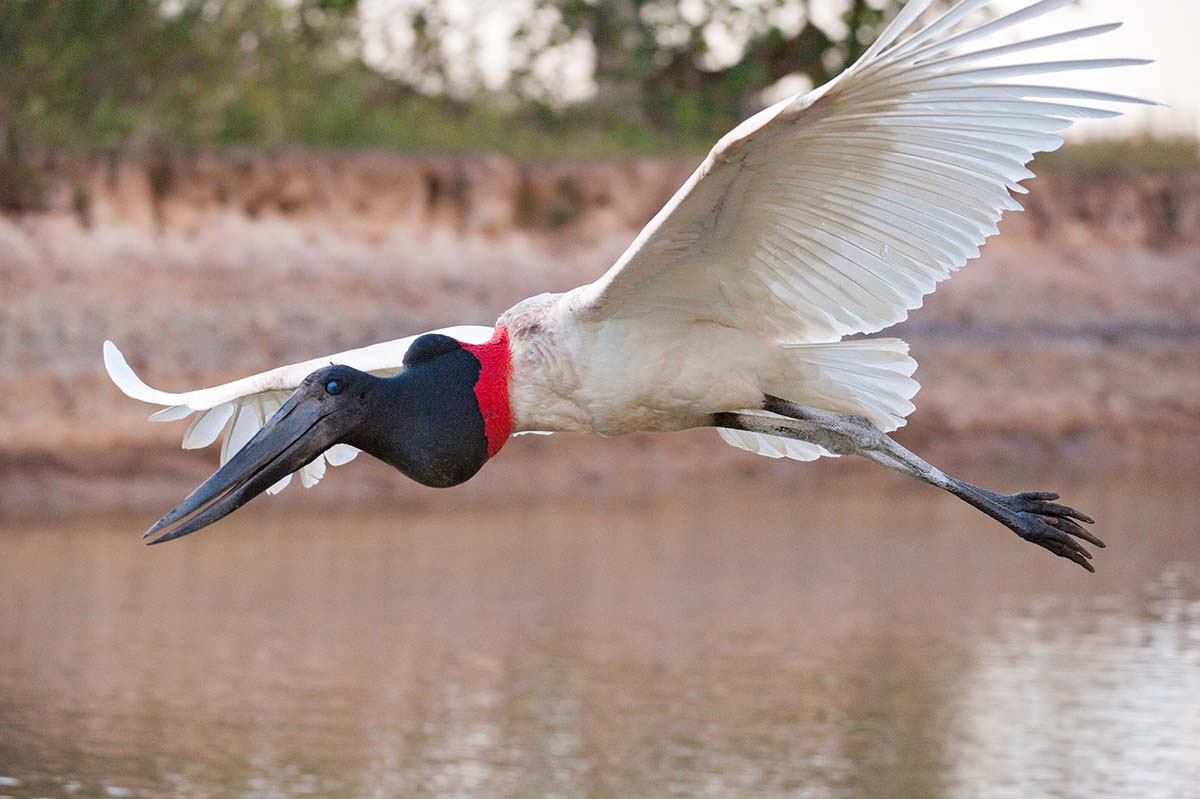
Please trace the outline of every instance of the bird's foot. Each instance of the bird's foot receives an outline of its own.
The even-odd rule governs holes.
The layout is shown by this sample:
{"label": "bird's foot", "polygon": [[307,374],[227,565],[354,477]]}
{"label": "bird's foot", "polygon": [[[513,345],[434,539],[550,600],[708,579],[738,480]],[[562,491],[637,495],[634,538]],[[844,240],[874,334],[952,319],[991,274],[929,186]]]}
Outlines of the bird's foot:
{"label": "bird's foot", "polygon": [[1077,539],[1081,539],[1100,548],[1105,548],[1104,542],[1086,529],[1080,523],[1091,524],[1095,521],[1088,515],[1068,506],[1054,502],[1061,495],[1051,492],[1025,492],[1009,495],[976,488],[997,512],[992,515],[1022,538],[1049,550],[1059,556],[1071,560],[1090,572],[1096,572],[1090,562],[1092,555]]}

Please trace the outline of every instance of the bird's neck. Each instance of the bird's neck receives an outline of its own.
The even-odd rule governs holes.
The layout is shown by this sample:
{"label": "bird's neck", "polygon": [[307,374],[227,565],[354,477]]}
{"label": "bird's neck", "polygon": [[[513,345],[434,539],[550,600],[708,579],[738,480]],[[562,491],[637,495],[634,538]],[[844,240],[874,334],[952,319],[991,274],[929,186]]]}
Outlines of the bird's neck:
{"label": "bird's neck", "polygon": [[511,355],[507,330],[503,324],[498,324],[491,339],[481,344],[460,343],[463,349],[480,361],[481,368],[474,389],[479,408],[484,420],[488,458],[493,457],[502,448],[512,432],[512,418],[509,393],[509,381],[511,373]]}

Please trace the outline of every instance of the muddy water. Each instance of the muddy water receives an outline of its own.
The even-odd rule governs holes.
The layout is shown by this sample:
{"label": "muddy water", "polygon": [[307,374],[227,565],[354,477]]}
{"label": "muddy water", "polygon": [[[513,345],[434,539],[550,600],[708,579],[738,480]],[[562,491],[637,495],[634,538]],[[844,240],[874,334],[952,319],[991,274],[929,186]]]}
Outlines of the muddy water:
{"label": "muddy water", "polygon": [[884,475],[876,481],[838,476],[793,490],[736,483],[648,500],[547,501],[537,506],[461,509],[433,501],[423,509],[282,514],[283,503],[258,502],[219,527],[168,546],[145,549],[135,539],[148,518],[0,526],[0,796],[651,797],[1087,797],[1200,797],[1200,475],[1115,478],[1067,485],[1070,501],[1100,517],[1110,544],[1094,577],[1023,542],[951,498]]}

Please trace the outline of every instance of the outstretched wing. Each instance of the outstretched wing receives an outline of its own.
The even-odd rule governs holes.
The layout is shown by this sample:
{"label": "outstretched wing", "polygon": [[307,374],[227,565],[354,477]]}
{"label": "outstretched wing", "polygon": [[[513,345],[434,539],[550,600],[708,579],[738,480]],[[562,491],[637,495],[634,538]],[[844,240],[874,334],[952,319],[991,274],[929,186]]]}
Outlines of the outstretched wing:
{"label": "outstretched wing", "polygon": [[614,318],[673,313],[744,329],[780,342],[831,342],[849,334],[873,332],[903,320],[941,280],[976,256],[1005,210],[1021,209],[1010,192],[1025,192],[1018,182],[1033,175],[1025,166],[1036,152],[1055,150],[1063,141],[1056,135],[1076,118],[1117,116],[1118,112],[1079,103],[1145,103],[1122,95],[1011,81],[1037,75],[1147,63],[1133,58],[993,64],[995,59],[1104,33],[1118,25],[1097,26],[969,52],[961,48],[1068,4],[1071,0],[1041,0],[1021,10],[956,33],[956,29],[993,0],[963,0],[925,28],[910,33],[932,0],[911,0],[862,57],[836,79],[810,93],[791,97],[754,115],[720,140],[697,170],[601,279],[572,293],[572,311],[588,318]]}
{"label": "outstretched wing", "polygon": [[[331,363],[343,364],[380,376],[388,376],[400,370],[404,355],[417,336],[403,338],[281,367],[217,386],[181,393],[171,393],[152,388],[139,378],[113,343],[105,340],[103,351],[105,365],[111,379],[123,393],[132,398],[167,407],[148,417],[155,422],[177,421],[197,413],[184,434],[183,448],[191,449],[209,446],[225,431],[219,461],[223,466],[282,405],[294,389],[312,372]],[[347,463],[358,455],[358,449],[339,443],[299,471],[301,483],[307,488],[316,484],[324,475],[327,464],[337,466]],[[482,343],[490,339],[494,328],[481,326],[459,326],[432,331],[469,343]],[[276,494],[291,482],[291,474],[267,490]]]}

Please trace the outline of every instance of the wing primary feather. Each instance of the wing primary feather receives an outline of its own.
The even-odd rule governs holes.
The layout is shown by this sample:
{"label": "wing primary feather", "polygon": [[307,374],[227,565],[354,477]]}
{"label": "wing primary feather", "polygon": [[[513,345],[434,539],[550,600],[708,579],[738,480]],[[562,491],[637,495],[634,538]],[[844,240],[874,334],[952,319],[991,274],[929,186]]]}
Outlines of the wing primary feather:
{"label": "wing primary feather", "polygon": [[971,236],[979,230],[993,228],[999,214],[993,218],[978,210],[956,206],[952,208],[938,208],[939,195],[929,189],[912,185],[899,185],[882,180],[875,175],[856,174],[851,177],[832,168],[812,169],[813,174],[827,175],[830,180],[839,180],[850,185],[855,185],[868,192],[876,193],[877,197],[891,197],[901,204],[909,204],[917,210],[935,217],[940,217],[937,222],[955,226],[968,242],[972,240]]}
{"label": "wing primary feather", "polygon": [[986,60],[1029,50],[1101,35],[1122,27],[1122,23],[1116,22],[1077,29],[1057,34],[1025,40],[1009,44],[949,57],[926,61],[919,61],[920,67],[944,67]]}
{"label": "wing primary feather", "polygon": [[[1032,103],[1048,99],[1079,100],[1109,102],[1120,104],[1161,105],[1154,102],[1130,96],[1071,88],[1002,83],[988,84],[975,83],[944,88],[933,87],[922,89],[919,94],[919,100],[908,100],[913,104],[924,104],[944,101],[959,102],[1003,102]],[[873,104],[886,104],[895,102],[895,98],[886,97],[867,102]]]}
{"label": "wing primary feather", "polygon": [[304,488],[310,488],[318,484],[325,474],[326,468],[325,456],[322,454],[305,466],[300,470],[301,482]]}
{"label": "wing primary feather", "polygon": [[155,422],[168,422],[181,420],[192,414],[195,411],[186,405],[174,405],[151,414],[148,418],[148,421]]}
{"label": "wing primary feather", "polygon": [[1072,118],[1110,118],[1121,116],[1121,111],[1068,104],[1047,102],[1043,100],[1021,99],[972,98],[966,91],[958,96],[922,96],[919,102],[909,103],[899,106],[894,103],[876,100],[871,106],[886,109],[895,109],[909,113],[921,111],[932,112],[936,108],[960,113],[979,112],[990,114],[1018,114],[1036,112],[1042,116]]}
{"label": "wing primary feather", "polygon": [[[843,142],[875,148],[882,144],[903,147],[905,152],[920,153],[933,160],[942,161],[965,158],[970,167],[1008,183],[1011,190],[1017,181],[1036,177],[1024,164],[1033,154],[1021,149],[998,145],[991,151],[964,142],[948,140],[935,134],[925,133],[920,139],[891,137],[879,132],[864,131],[844,134],[839,140]],[[1002,171],[1006,164],[1009,172]]]}
{"label": "wing primary feather", "polygon": [[226,403],[199,413],[186,430],[182,445],[184,449],[195,449],[207,447],[214,442],[233,414],[233,404]]}
{"label": "wing primary feather", "polygon": [[1154,106],[1163,106],[1163,103],[1127,95],[1069,87],[1003,83],[1001,84],[975,84],[971,90],[985,89],[998,92],[1008,91],[1013,92],[1014,96],[1062,99],[1074,99]]}
{"label": "wing primary feather", "polygon": [[944,78],[965,78],[972,81],[985,78],[1021,77],[1030,75],[1112,68],[1153,64],[1153,59],[1129,58],[1110,58],[1108,59],[1082,59],[1040,62],[977,68],[963,71],[949,71],[939,74]]}
{"label": "wing primary feather", "polygon": [[[230,452],[232,439],[245,410],[244,403],[240,402],[233,403],[234,407],[231,419],[226,429],[220,452],[220,462],[222,465],[227,462],[232,453]],[[234,450],[234,453],[240,447],[240,443]]]}
{"label": "wing primary feather", "polygon": [[869,63],[875,56],[892,43],[916,22],[916,20],[932,5],[932,0],[910,0],[883,30],[878,37],[861,57],[859,63]]}
{"label": "wing primary feather", "polygon": [[897,46],[888,53],[889,57],[896,59],[902,58],[906,53],[928,41],[933,37],[949,29],[973,13],[980,10],[994,0],[961,0],[928,26]]}
{"label": "wing primary feather", "polygon": [[1035,177],[1025,166],[1033,154],[1032,149],[1003,142],[984,143],[973,140],[954,139],[946,135],[944,131],[933,129],[914,130],[911,135],[898,132],[868,129],[859,131],[845,131],[840,133],[839,140],[848,142],[868,144],[877,148],[881,146],[924,148],[937,154],[939,158],[944,154],[956,154],[972,156],[998,169],[1006,163],[1011,165],[1014,175],[1021,175],[1020,179]]}
{"label": "wing primary feather", "polygon": [[911,51],[904,53],[905,57],[914,61],[929,53],[942,52],[965,43],[986,37],[1011,27],[1051,12],[1074,2],[1074,0],[1040,0],[1040,1],[976,27],[967,30],[957,35],[935,41]]}
{"label": "wing primary feather", "polygon": [[1001,181],[956,172],[952,165],[917,158],[915,163],[905,158],[906,154],[901,152],[889,153],[885,156],[877,156],[874,165],[870,158],[857,156],[851,151],[845,150],[836,159],[830,158],[830,163],[841,163],[868,169],[878,169],[878,164],[885,164],[888,175],[902,175],[915,182],[920,182],[932,178],[936,179],[937,190],[945,196],[955,198],[965,205],[971,204],[983,194],[992,193],[1002,202],[1007,193],[1006,185]]}
{"label": "wing primary feather", "polygon": [[337,444],[329,449],[325,454],[325,456],[330,465],[337,467],[350,462],[359,454],[359,450],[354,447],[347,444]]}
{"label": "wing primary feather", "polygon": [[[882,161],[901,168],[910,174],[915,170],[921,170],[921,174],[932,176],[952,182],[973,198],[978,196],[977,192],[995,190],[1004,191],[1008,189],[1010,181],[1001,176],[979,172],[969,166],[963,166],[961,161],[952,157],[940,158],[933,158],[925,154],[898,149],[883,156],[875,156]],[[843,148],[840,153],[842,162],[865,166],[870,163],[870,159]]]}
{"label": "wing primary feather", "polygon": [[278,494],[290,484],[293,478],[293,474],[289,473],[267,489],[267,494],[272,495]]}

